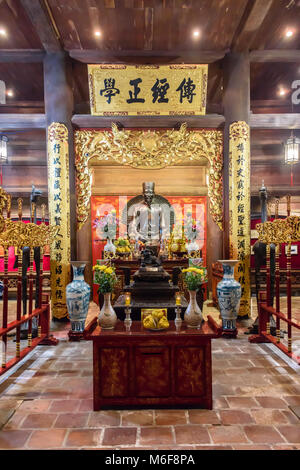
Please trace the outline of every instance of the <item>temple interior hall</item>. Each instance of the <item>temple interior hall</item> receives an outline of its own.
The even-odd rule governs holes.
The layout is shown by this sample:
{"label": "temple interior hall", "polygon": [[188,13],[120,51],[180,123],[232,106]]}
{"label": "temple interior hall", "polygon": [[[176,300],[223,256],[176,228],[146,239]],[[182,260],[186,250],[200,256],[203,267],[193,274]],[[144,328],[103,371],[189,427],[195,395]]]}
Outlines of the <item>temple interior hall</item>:
{"label": "temple interior hall", "polygon": [[0,450],[15,451],[99,450],[100,465],[113,456],[181,455],[201,463],[199,451],[297,451],[300,447],[300,0],[1,0],[0,13]]}

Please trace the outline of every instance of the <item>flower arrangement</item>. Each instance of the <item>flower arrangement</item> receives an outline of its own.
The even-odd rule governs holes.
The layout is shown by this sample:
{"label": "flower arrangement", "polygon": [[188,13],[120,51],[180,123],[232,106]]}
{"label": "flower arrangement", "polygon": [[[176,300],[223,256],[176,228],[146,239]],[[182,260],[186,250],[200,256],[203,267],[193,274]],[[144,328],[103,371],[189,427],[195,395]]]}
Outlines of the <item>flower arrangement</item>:
{"label": "flower arrangement", "polygon": [[207,281],[207,272],[206,268],[203,267],[199,268],[194,267],[190,267],[190,268],[182,270],[183,277],[186,285],[189,291],[194,291],[198,290],[202,283],[206,281]]}
{"label": "flower arrangement", "polygon": [[115,268],[105,265],[98,265],[98,264],[93,267],[94,275],[94,279],[95,283],[99,285],[98,292],[103,294],[110,293],[113,291],[118,279],[115,272]]}
{"label": "flower arrangement", "polygon": [[93,228],[96,229],[97,234],[101,239],[106,240],[107,238],[111,239],[111,240],[116,238],[117,228],[119,221],[117,217],[116,216],[116,210],[113,209],[110,213],[106,212],[105,212],[103,216],[96,217],[93,222]]}
{"label": "flower arrangement", "polygon": [[193,218],[192,215],[192,211],[188,209],[186,216],[184,220],[184,224],[185,234],[188,240],[192,241],[196,239],[200,231],[200,223]]}

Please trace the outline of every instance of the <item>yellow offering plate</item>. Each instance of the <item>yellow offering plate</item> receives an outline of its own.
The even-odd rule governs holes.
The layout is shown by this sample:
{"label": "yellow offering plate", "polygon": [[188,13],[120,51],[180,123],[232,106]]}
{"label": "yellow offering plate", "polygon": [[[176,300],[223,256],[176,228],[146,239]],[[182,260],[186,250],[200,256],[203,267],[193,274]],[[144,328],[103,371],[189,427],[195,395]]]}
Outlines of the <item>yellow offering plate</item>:
{"label": "yellow offering plate", "polygon": [[160,331],[164,331],[168,329],[169,328],[152,328],[154,329],[150,328],[144,328],[150,331],[154,331],[155,332]]}

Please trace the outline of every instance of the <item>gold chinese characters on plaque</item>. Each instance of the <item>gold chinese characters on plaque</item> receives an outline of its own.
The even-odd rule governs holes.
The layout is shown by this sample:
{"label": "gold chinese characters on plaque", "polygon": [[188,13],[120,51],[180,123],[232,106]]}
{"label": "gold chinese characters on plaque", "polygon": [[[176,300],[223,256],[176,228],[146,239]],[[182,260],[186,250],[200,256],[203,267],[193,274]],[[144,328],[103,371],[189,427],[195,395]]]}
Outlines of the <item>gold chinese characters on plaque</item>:
{"label": "gold chinese characters on plaque", "polygon": [[88,65],[91,112],[93,115],[106,116],[153,115],[204,115],[206,111],[208,65],[144,65],[138,66],[114,64],[104,65]]}
{"label": "gold chinese characters on plaque", "polygon": [[67,316],[66,293],[66,286],[70,281],[70,207],[69,184],[69,161],[68,130],[65,125],[58,123],[52,123],[48,130],[48,176],[49,198],[49,214],[51,224],[59,230],[51,246],[50,254],[51,266],[51,291],[52,313],[55,318],[60,319]]}
{"label": "gold chinese characters on plaque", "polygon": [[251,231],[250,223],[251,219],[250,212],[250,129],[246,122],[240,121],[231,124],[230,129],[229,173],[229,215],[230,225],[229,229],[230,247],[230,253],[231,259],[237,259],[240,261],[236,269],[236,278],[241,283],[242,293],[239,316],[250,316],[251,285],[250,278],[250,262],[251,248],[250,237]]}

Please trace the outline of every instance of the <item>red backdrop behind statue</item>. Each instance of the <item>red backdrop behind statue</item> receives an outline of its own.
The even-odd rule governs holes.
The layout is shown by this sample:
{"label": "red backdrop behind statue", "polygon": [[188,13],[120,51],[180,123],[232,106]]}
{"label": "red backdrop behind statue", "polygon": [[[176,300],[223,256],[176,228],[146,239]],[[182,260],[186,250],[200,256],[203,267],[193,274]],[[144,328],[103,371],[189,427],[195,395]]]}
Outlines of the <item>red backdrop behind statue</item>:
{"label": "red backdrop behind statue", "polygon": [[[116,211],[116,216],[118,220],[120,215],[127,204],[133,196],[92,196],[91,201],[92,247],[93,265],[95,265],[98,259],[102,259],[102,255],[105,243],[106,243],[99,222],[102,216],[112,211]],[[193,217],[197,219],[199,231],[198,238],[198,243],[199,247],[202,251],[203,264],[206,265],[206,247],[207,225],[207,197],[197,196],[166,196],[166,198],[174,208],[176,214],[179,213],[186,214],[186,210],[192,210]],[[117,237],[124,235],[125,228],[124,224],[120,223],[117,230]],[[93,287],[93,296],[95,302],[97,298],[97,286]]]}

